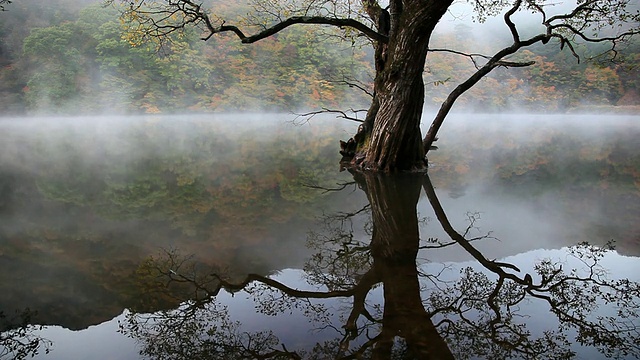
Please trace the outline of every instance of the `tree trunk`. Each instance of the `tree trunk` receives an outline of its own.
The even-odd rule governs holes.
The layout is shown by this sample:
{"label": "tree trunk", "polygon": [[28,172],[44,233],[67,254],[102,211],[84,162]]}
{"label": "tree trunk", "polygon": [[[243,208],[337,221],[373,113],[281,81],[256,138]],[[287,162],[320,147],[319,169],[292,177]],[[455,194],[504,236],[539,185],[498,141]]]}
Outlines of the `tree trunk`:
{"label": "tree trunk", "polygon": [[[374,84],[374,98],[365,121],[353,138],[343,145],[343,154],[350,165],[369,170],[386,172],[405,171],[420,171],[426,169],[425,154],[420,128],[424,99],[424,85],[422,77],[430,38],[436,25],[453,1],[449,0],[439,1],[400,0],[391,1],[388,14],[390,21],[387,43],[376,43],[375,50],[376,78]],[[385,14],[385,9],[379,14]]]}

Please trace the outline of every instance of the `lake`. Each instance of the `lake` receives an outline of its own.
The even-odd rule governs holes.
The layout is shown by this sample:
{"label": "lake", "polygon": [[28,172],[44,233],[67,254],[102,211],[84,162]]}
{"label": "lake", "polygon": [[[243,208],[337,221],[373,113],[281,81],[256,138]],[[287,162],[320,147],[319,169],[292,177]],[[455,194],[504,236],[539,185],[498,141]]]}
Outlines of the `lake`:
{"label": "lake", "polygon": [[443,125],[437,150],[430,152],[428,174],[375,175],[339,168],[338,140],[350,138],[358,124],[320,117],[303,124],[294,124],[292,115],[262,114],[178,116],[0,118],[0,359],[28,358],[57,359],[442,359],[640,358],[640,270],[640,115],[593,115],[455,114]]}

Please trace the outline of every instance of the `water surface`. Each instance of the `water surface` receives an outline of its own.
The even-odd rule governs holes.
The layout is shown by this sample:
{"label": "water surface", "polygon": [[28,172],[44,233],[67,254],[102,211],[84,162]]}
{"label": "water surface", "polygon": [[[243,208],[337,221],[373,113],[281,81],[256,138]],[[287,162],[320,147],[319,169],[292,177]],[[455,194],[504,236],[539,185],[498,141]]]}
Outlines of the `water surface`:
{"label": "water surface", "polygon": [[[228,115],[222,116],[164,117],[1,119],[0,124],[0,258],[3,357],[38,354],[47,359],[92,358],[339,358],[401,355],[423,359],[427,351],[459,358],[637,357],[637,286],[621,280],[638,281],[640,246],[640,160],[638,117],[488,115],[456,116],[445,126],[428,175],[379,176],[339,170],[336,140],[348,138],[356,126],[325,118],[300,127],[290,124],[288,116]],[[16,340],[38,346],[21,348]]]}

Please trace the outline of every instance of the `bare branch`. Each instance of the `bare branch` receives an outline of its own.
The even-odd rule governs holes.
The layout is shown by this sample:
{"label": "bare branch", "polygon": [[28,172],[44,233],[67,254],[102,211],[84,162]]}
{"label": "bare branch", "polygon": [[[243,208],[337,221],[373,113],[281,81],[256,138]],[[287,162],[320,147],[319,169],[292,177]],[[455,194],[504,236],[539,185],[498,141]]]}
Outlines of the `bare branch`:
{"label": "bare branch", "polygon": [[322,108],[322,110],[313,111],[305,113],[297,114],[294,122],[299,119],[306,118],[306,121],[310,121],[314,117],[318,115],[323,114],[331,113],[340,114],[337,118],[342,118],[344,119],[361,123],[365,121],[358,118],[356,114],[367,111],[363,109],[353,110],[355,109],[347,110],[352,113],[357,117],[347,115],[347,111],[334,109]]}
{"label": "bare branch", "polygon": [[360,81],[353,79],[354,80],[343,79],[341,80],[329,80],[329,82],[334,83],[341,85],[346,85],[351,88],[356,88],[360,90],[369,96],[373,98],[374,94],[373,93],[368,87],[366,84]]}
{"label": "bare branch", "polygon": [[522,3],[522,1],[521,0],[517,0],[511,8],[505,13],[504,17],[504,21],[505,23],[508,27],[512,35],[513,40],[514,44],[518,44],[520,41],[520,37],[518,32],[516,26],[511,19],[511,18],[520,7]]}
{"label": "bare branch", "polygon": [[236,34],[242,43],[253,43],[273,35],[285,29],[290,26],[297,24],[311,24],[328,25],[340,27],[350,27],[360,31],[365,35],[373,40],[385,43],[389,38],[379,33],[360,22],[353,19],[341,19],[337,18],[297,16],[286,19],[253,35],[247,36],[237,27],[232,25],[222,25],[218,27],[212,25],[207,15],[203,13],[202,16],[210,33],[202,39],[207,40],[216,33],[227,32],[232,32]]}
{"label": "bare branch", "polygon": [[472,63],[473,63],[475,68],[479,70],[480,66],[476,60],[476,58],[491,59],[491,56],[486,55],[477,53],[467,53],[460,51],[451,49],[439,48],[431,48],[427,51],[432,52],[444,52],[462,56],[469,58]]}
{"label": "bare branch", "polygon": [[[630,4],[628,0],[619,0],[607,2],[596,0],[588,0],[581,2],[570,12],[549,17],[542,5],[532,0],[527,0],[523,6],[523,0],[516,0],[504,15],[504,21],[512,36],[513,43],[499,51],[493,56],[481,67],[477,66],[474,57],[488,58],[477,54],[468,54],[452,51],[450,52],[469,57],[473,61],[477,71],[453,90],[442,104],[428,131],[423,140],[423,148],[428,152],[435,138],[440,127],[457,99],[476,84],[485,76],[497,67],[524,67],[534,65],[534,61],[524,62],[517,62],[505,61],[504,58],[515,53],[519,50],[537,43],[547,44],[551,39],[558,39],[561,51],[566,46],[579,63],[580,58],[572,43],[575,37],[587,42],[601,43],[606,42],[611,43],[611,48],[606,52],[612,52],[614,57],[617,55],[616,44],[640,33],[640,13],[625,12]],[[545,28],[545,32],[522,40],[512,16],[523,7],[526,7],[542,15],[542,24]],[[588,36],[587,31],[599,30],[607,26],[621,25],[621,23],[627,24],[628,29],[615,35],[595,36]],[[481,2],[475,1],[476,9],[482,12],[490,12],[490,9],[484,8]]]}

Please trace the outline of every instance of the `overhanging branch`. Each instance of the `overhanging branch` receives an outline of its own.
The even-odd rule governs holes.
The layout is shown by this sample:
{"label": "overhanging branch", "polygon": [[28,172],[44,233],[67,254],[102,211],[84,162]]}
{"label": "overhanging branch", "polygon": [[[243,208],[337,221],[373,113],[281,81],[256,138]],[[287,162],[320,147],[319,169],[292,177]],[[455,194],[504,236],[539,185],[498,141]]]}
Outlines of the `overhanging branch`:
{"label": "overhanging branch", "polygon": [[[388,42],[388,37],[380,33],[363,23],[353,18],[341,18],[337,16],[291,16],[270,26],[265,26],[258,32],[249,36],[236,25],[227,25],[224,20],[220,20],[219,26],[209,15],[207,10],[202,8],[202,5],[190,0],[169,0],[165,3],[141,0],[127,4],[127,9],[123,13],[123,19],[128,23],[138,23],[144,28],[143,32],[150,36],[161,37],[182,29],[189,25],[203,26],[208,34],[201,39],[208,40],[215,34],[223,32],[232,32],[244,43],[253,43],[273,35],[293,25],[300,24],[307,24],[324,25],[355,29],[371,40],[384,43]],[[116,0],[105,0],[107,5]]]}
{"label": "overhanging branch", "polygon": [[[638,15],[628,14],[627,18],[619,20],[632,25],[629,29],[615,35],[595,36],[588,36],[587,31],[602,27],[606,23],[615,22],[617,12],[621,11],[619,7],[625,8],[629,3],[622,2],[605,6],[596,6],[597,1],[589,0],[577,5],[573,10],[565,14],[548,17],[543,7],[530,0],[516,0],[504,15],[504,22],[512,36],[513,43],[499,51],[480,67],[476,64],[476,58],[480,57],[487,59],[484,55],[470,54],[454,51],[450,52],[469,57],[476,67],[477,71],[466,80],[461,83],[450,93],[442,104],[428,131],[423,140],[423,148],[428,152],[445,118],[458,98],[481,80],[485,76],[497,67],[525,67],[535,64],[531,61],[525,62],[504,61],[505,57],[513,54],[523,48],[539,43],[547,44],[551,39],[558,39],[562,50],[566,46],[574,57],[580,62],[580,58],[571,41],[576,37],[584,41],[597,43],[608,42],[612,44],[611,48],[606,51],[616,53],[615,47],[618,42],[623,41],[634,35],[640,34],[640,29],[637,24],[632,23],[638,19]],[[525,6],[541,14],[542,18],[542,24],[545,28],[544,32],[524,40],[520,36],[516,25],[512,19],[513,15]]]}
{"label": "overhanging branch", "polygon": [[388,37],[379,33],[357,20],[346,18],[347,19],[313,16],[301,16],[291,17],[284,20],[253,35],[247,36],[237,27],[232,25],[222,25],[218,27],[213,26],[206,15],[207,14],[203,14],[206,25],[210,32],[210,34],[202,39],[207,40],[216,33],[225,32],[232,32],[236,34],[242,43],[253,43],[273,35],[285,29],[290,26],[297,24],[312,24],[327,25],[339,27],[348,27],[356,29],[372,40],[385,43],[388,42]]}
{"label": "overhanging branch", "polygon": [[[342,118],[348,120],[361,123],[365,121],[357,117],[358,113],[365,112],[367,111],[364,109],[355,110],[357,109],[351,109],[347,111],[334,109],[324,108],[324,106],[321,110],[313,111],[305,113],[296,114],[296,118],[293,120],[295,121],[299,119],[306,119],[306,122],[310,120],[314,117],[321,114],[330,114],[328,113],[338,114],[337,118]],[[356,116],[348,116],[347,112],[354,114]]]}
{"label": "overhanging branch", "polygon": [[[429,49],[429,52],[444,52],[453,54],[458,55],[469,58],[474,65],[477,70],[481,68],[476,58],[480,58],[491,61],[492,57],[487,55],[476,53],[466,53],[461,51],[450,49],[436,48],[434,49]],[[496,61],[497,66],[506,67],[525,67],[530,66],[536,63],[533,61],[522,62],[502,61]]]}

